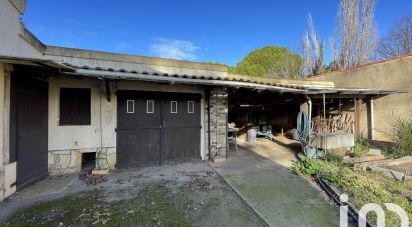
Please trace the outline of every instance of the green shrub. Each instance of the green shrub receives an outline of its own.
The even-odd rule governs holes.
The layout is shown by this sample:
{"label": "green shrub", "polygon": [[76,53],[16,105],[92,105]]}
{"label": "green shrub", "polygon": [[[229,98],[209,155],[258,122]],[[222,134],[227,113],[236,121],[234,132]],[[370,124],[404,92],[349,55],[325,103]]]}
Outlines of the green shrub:
{"label": "green shrub", "polygon": [[399,115],[393,113],[388,117],[390,126],[388,130],[384,131],[384,134],[394,143],[385,149],[387,153],[391,156],[395,158],[412,155],[412,119],[399,116]]}
{"label": "green shrub", "polygon": [[322,158],[326,161],[335,163],[340,164],[342,163],[343,159],[343,157],[334,153],[329,152]]}
{"label": "green shrub", "polygon": [[369,141],[367,139],[361,138],[356,138],[355,141],[354,151],[353,154],[358,157],[362,155],[367,153],[369,150]]}
{"label": "green shrub", "polygon": [[299,157],[300,159],[301,160],[295,163],[291,166],[291,170],[295,172],[296,173],[303,173],[301,174],[312,176],[319,172],[321,172],[325,167],[324,163],[314,159],[311,159],[303,155],[300,155]]}

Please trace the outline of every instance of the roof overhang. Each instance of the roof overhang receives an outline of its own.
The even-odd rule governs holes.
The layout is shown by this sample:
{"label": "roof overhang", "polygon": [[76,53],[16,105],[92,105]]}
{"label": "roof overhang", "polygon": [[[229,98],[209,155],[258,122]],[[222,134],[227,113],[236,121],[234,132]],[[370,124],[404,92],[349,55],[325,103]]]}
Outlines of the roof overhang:
{"label": "roof overhang", "polygon": [[11,64],[24,65],[32,66],[43,67],[58,69],[64,69],[64,71],[73,72],[76,70],[68,66],[51,60],[42,59],[26,58],[7,56],[0,56],[0,62]]}
{"label": "roof overhang", "polygon": [[76,72],[63,72],[67,75],[91,77],[102,79],[119,80],[129,80],[153,82],[175,84],[186,84],[210,86],[217,86],[237,88],[241,88],[271,91],[283,93],[290,93],[311,95],[330,94],[352,96],[381,96],[396,93],[401,93],[398,91],[374,89],[340,88],[316,86],[295,86],[291,89],[287,84],[281,85],[270,84],[265,82],[255,82],[245,81],[240,77],[218,77],[220,78],[204,76],[171,75],[155,73],[151,74],[146,74],[127,72],[111,71],[91,69],[76,69]]}
{"label": "roof overhang", "polygon": [[152,82],[174,84],[186,84],[208,86],[215,86],[270,91],[282,93],[289,93],[311,95],[315,96],[322,94],[353,97],[366,96],[381,96],[402,92],[390,90],[355,88],[337,88],[328,83],[322,84],[313,83],[309,84],[294,80],[277,80],[271,79],[255,78],[244,76],[233,75],[225,76],[217,76],[213,74],[199,75],[173,74],[162,73],[157,71],[151,72],[145,72],[129,71],[122,69],[118,70],[98,68],[80,68],[77,66],[72,66],[65,63],[60,63],[54,60],[46,59],[39,59],[4,56],[0,56],[0,62],[12,64],[26,65],[56,69],[61,73],[67,75],[76,76],[91,77],[100,79],[119,80],[130,80]]}
{"label": "roof overhang", "polygon": [[259,90],[268,90],[281,92],[300,93],[301,91],[300,89],[290,88],[246,82],[224,80],[226,78],[201,77],[197,77],[193,76],[189,77],[185,75],[181,76],[177,75],[173,75],[167,76],[159,75],[141,74],[137,73],[123,72],[101,71],[97,70],[77,69],[76,72],[67,72],[63,74],[70,75],[84,76],[91,77],[95,77],[101,79],[128,80],[155,82],[161,83],[180,84],[204,85],[207,86],[217,86],[243,88],[247,88]]}

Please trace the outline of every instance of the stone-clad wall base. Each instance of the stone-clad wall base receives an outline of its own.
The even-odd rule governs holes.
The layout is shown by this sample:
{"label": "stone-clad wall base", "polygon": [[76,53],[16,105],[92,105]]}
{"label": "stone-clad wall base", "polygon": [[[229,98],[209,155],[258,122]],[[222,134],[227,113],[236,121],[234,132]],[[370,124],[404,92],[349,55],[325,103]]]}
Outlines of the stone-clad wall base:
{"label": "stone-clad wall base", "polygon": [[95,149],[72,149],[56,151],[49,151],[48,158],[48,167],[50,175],[59,175],[72,173],[76,173],[81,171],[82,161],[82,153],[98,152],[99,153],[96,158],[96,167],[100,167],[102,169],[106,169],[108,168],[113,169],[115,165],[116,161],[116,148],[97,148]]}
{"label": "stone-clad wall base", "polygon": [[[211,90],[210,97],[210,107],[206,104],[206,115],[208,112],[208,108],[210,108],[210,143],[211,141],[210,151],[211,161],[221,161],[226,158],[227,140],[227,127],[228,105],[228,95],[226,89],[222,88],[216,88]],[[206,125],[208,125],[208,117],[205,117]],[[208,127],[206,127],[206,134],[208,137]],[[205,143],[208,143],[208,138]]]}

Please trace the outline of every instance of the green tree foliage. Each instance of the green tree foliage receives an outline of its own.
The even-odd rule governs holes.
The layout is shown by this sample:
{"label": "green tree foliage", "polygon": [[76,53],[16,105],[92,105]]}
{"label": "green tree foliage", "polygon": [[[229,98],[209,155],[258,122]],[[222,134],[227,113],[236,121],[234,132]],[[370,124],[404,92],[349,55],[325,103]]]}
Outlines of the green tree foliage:
{"label": "green tree foliage", "polygon": [[275,46],[267,46],[262,48],[255,50],[250,53],[234,67],[229,68],[229,73],[243,75],[264,77],[271,78],[294,79],[299,75],[300,70],[302,61],[300,56],[288,50],[287,48]]}

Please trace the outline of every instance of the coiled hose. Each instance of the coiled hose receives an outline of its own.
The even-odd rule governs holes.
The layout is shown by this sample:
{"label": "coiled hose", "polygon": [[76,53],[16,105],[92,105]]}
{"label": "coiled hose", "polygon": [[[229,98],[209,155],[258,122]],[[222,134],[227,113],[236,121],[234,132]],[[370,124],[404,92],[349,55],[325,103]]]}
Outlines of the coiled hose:
{"label": "coiled hose", "polygon": [[319,150],[310,145],[309,141],[310,125],[309,119],[307,113],[302,111],[298,113],[297,120],[297,135],[300,142],[301,140],[302,150],[306,156],[313,159],[317,159],[319,156]]}
{"label": "coiled hose", "polygon": [[306,140],[309,135],[309,124],[308,116],[306,112],[301,111],[301,112],[298,113],[297,118],[297,133],[298,137],[301,142],[306,142]]}

